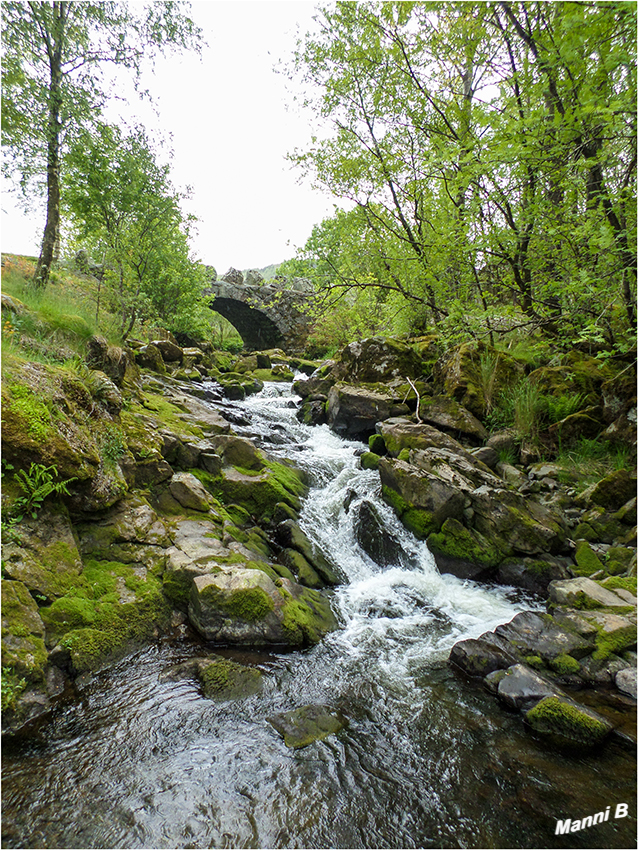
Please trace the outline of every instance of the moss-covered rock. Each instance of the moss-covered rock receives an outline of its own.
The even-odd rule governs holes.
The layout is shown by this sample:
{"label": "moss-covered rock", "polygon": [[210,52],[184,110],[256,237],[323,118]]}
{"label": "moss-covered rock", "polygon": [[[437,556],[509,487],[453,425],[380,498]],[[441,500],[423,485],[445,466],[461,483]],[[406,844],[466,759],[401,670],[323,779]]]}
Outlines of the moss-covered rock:
{"label": "moss-covered rock", "polygon": [[595,712],[564,697],[547,696],[526,712],[525,720],[534,731],[549,739],[553,743],[581,748],[589,748],[600,744],[612,730],[612,725],[604,718]]}
{"label": "moss-covered rock", "polygon": [[57,647],[58,658],[65,658],[72,673],[77,674],[100,667],[105,663],[123,655],[132,648],[158,635],[158,631],[166,627],[170,618],[170,607],[165,599],[160,580],[128,565],[112,562],[88,561],[80,579],[67,595],[54,601],[50,606],[41,610],[41,615],[47,631],[46,638],[49,645]]}
{"label": "moss-covered rock", "polygon": [[440,570],[457,574],[458,570],[463,567],[469,568],[478,567],[482,570],[496,567],[503,558],[503,553],[479,533],[465,527],[457,520],[449,517],[443,524],[440,532],[432,534],[427,538],[428,547],[434,555]]}
{"label": "moss-covered rock", "polygon": [[224,503],[237,504],[244,508],[253,518],[262,520],[271,518],[277,504],[282,502],[287,504],[295,511],[300,510],[302,497],[307,493],[307,488],[296,470],[278,462],[272,461],[266,463],[262,471],[230,467],[224,468],[222,479],[212,487],[214,493],[219,496]]}
{"label": "moss-covered rock", "polygon": [[576,575],[585,576],[589,576],[604,569],[601,561],[586,540],[582,540],[577,543],[574,556],[578,569],[574,570]]}
{"label": "moss-covered rock", "polygon": [[366,470],[371,469],[378,469],[380,456],[372,452],[364,452],[360,457],[361,468]]}
{"label": "moss-covered rock", "polygon": [[295,749],[303,748],[317,741],[321,741],[330,735],[339,731],[347,724],[347,720],[341,713],[327,706],[319,705],[307,705],[289,712],[274,715],[268,718],[268,722],[282,735],[286,746]]}
{"label": "moss-covered rock", "polygon": [[330,428],[341,436],[349,438],[369,435],[374,432],[376,423],[390,418],[410,414],[409,409],[393,391],[384,384],[377,384],[370,386],[345,384],[340,382],[329,389],[326,405],[327,422]]}
{"label": "moss-covered rock", "polygon": [[47,501],[36,518],[25,518],[13,538],[3,544],[4,576],[24,583],[30,592],[48,602],[64,594],[76,584],[82,571],[82,563],[68,512],[64,506],[54,501]]}
{"label": "moss-covered rock", "polygon": [[339,380],[361,383],[371,383],[403,378],[419,378],[424,370],[422,359],[412,347],[396,339],[375,337],[351,343],[342,350],[338,363],[333,372]]}
{"label": "moss-covered rock", "polygon": [[465,343],[449,351],[436,362],[433,372],[437,388],[460,404],[480,419],[485,414],[487,405],[521,378],[524,372],[523,366],[510,356],[481,343]]}
{"label": "moss-covered rock", "polygon": [[262,675],[259,669],[243,665],[226,658],[218,657],[210,660],[202,660],[198,666],[198,677],[201,683],[204,696],[208,698],[220,701],[241,699],[260,691],[262,687]]}
{"label": "moss-covered rock", "polygon": [[193,624],[205,639],[225,643],[256,645],[273,644],[288,646],[301,646],[316,643],[336,625],[328,602],[316,591],[298,585],[284,578],[274,580],[260,569],[233,568],[217,574],[201,576],[194,579],[189,606],[189,616]]}
{"label": "moss-covered rock", "polygon": [[28,683],[43,683],[48,656],[44,641],[45,629],[36,603],[25,585],[19,581],[11,581],[2,579],[2,667],[11,669],[17,677],[24,677]]}
{"label": "moss-covered rock", "polygon": [[610,474],[583,492],[578,498],[578,502],[587,506],[594,505],[612,511],[618,511],[629,500],[635,497],[637,482],[635,473],[623,468]]}

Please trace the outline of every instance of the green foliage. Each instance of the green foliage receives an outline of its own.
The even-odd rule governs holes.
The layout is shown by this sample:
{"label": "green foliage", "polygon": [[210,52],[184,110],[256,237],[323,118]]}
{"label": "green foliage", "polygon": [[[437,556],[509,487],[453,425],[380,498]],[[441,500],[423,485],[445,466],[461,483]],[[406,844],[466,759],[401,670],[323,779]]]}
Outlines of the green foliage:
{"label": "green foliage", "polygon": [[103,297],[121,317],[120,332],[125,339],[137,321],[158,322],[173,331],[205,332],[211,313],[200,297],[205,283],[205,269],[190,258],[188,246],[190,220],[182,215],[180,203],[184,196],[174,190],[170,180],[168,165],[160,165],[144,129],[138,128],[126,135],[116,128],[100,124],[97,133],[82,138],[70,150],[66,159],[68,171],[64,195],[66,207],[75,224],[77,239],[99,250],[105,261]]}
{"label": "green foliage", "polygon": [[0,681],[1,711],[4,712],[12,709],[15,705],[17,699],[27,686],[27,682],[24,678],[17,676],[10,666],[4,666],[2,670]]}
{"label": "green foliage", "polygon": [[66,146],[98,121],[110,88],[110,78],[104,76],[104,68],[111,64],[123,66],[133,71],[137,89],[141,80],[142,61],[174,48],[199,47],[200,32],[190,19],[182,14],[178,4],[170,2],[132,5],[118,2],[100,3],[37,3],[5,2],[2,15],[3,57],[2,77],[3,95],[2,129],[3,143],[8,154],[3,161],[5,174],[18,177],[25,200],[39,193],[46,176],[47,190],[47,217],[41,253],[33,282],[42,289],[48,284],[56,246],[60,236],[60,177]]}
{"label": "green foliage", "polygon": [[68,485],[77,479],[74,477],[57,482],[53,479],[59,476],[55,466],[46,467],[41,464],[31,463],[29,471],[19,470],[15,472],[15,481],[23,494],[14,501],[11,509],[12,519],[16,522],[20,522],[26,513],[35,519],[44,501],[51,494],[62,494],[69,495]]}
{"label": "green foliage", "polygon": [[577,336],[596,345],[615,346],[635,318],[636,136],[631,117],[636,111],[636,4],[368,3],[327,4],[319,13],[320,27],[300,41],[290,75],[306,84],[306,103],[333,131],[290,157],[315,184],[327,188],[352,209],[339,212],[316,228],[301,254],[315,283],[333,290],[374,288],[384,297],[397,296],[420,325],[433,320],[451,341],[460,334],[495,337],[517,326],[544,327],[566,340]]}

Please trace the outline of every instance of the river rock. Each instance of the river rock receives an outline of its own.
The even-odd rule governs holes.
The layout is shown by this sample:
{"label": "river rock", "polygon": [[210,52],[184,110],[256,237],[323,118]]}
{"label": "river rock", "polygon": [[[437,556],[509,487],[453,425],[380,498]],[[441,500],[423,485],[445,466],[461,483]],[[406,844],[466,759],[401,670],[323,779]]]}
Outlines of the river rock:
{"label": "river rock", "polygon": [[194,678],[198,680],[202,688],[203,695],[207,698],[219,701],[235,700],[242,699],[259,692],[262,688],[262,674],[259,669],[240,664],[230,659],[219,656],[211,657],[196,657],[171,668],[160,676],[162,681],[178,681],[184,678]]}
{"label": "river rock", "polygon": [[268,722],[283,736],[285,745],[291,748],[296,749],[305,747],[317,741],[321,741],[330,735],[340,731],[347,723],[347,719],[339,712],[326,705],[308,705],[294,710],[269,717]]}
{"label": "river rock", "polygon": [[619,671],[615,676],[615,682],[617,687],[621,692],[630,696],[635,700],[638,698],[637,685],[637,672],[636,667],[627,667]]}
{"label": "river rock", "polygon": [[189,603],[189,619],[205,639],[222,643],[253,645],[270,644],[295,647],[316,643],[337,625],[328,603],[317,591],[303,587],[284,578],[279,578],[276,583],[264,572],[258,569],[237,568],[227,572],[195,577]]}
{"label": "river rock", "polygon": [[609,735],[613,728],[609,721],[593,710],[566,697],[566,696],[546,696],[525,713],[525,720],[533,730],[558,745],[580,748],[588,748],[598,745]]}
{"label": "river rock", "polygon": [[541,553],[536,558],[528,557],[517,557],[509,558],[499,564],[497,576],[500,583],[521,588],[543,596],[547,595],[549,585],[552,581],[568,579],[572,577],[571,571],[565,560],[547,553]]}
{"label": "river rock", "polygon": [[169,488],[171,494],[176,501],[185,508],[203,512],[207,512],[211,505],[211,497],[207,490],[201,483],[192,473],[183,472],[173,473],[170,483]]}
{"label": "river rock", "polygon": [[314,547],[308,537],[293,519],[287,519],[277,524],[276,531],[277,541],[282,545],[293,549],[300,553],[319,576],[323,585],[333,586],[343,583],[345,577],[329,563],[323,554]]}
{"label": "river rock", "polygon": [[563,693],[553,683],[538,674],[523,664],[517,664],[508,668],[498,682],[497,695],[507,706],[520,710],[527,710],[540,701],[544,697]]}
{"label": "river rock", "polygon": [[400,542],[395,536],[385,529],[373,504],[366,499],[353,506],[353,525],[355,536],[360,546],[373,561],[381,567],[398,566],[408,566],[410,562]]}
{"label": "river rock", "polygon": [[418,354],[408,345],[395,339],[378,338],[374,337],[351,343],[342,350],[339,360],[332,372],[338,380],[354,383],[364,383],[387,382],[395,379],[418,378],[422,374],[424,365]]}
{"label": "river rock", "polygon": [[612,590],[602,587],[596,582],[586,577],[579,577],[573,579],[561,581],[555,581],[550,584],[549,589],[550,601],[558,605],[580,609],[604,607],[627,607],[627,602]]}
{"label": "river rock", "polygon": [[422,421],[444,431],[451,432],[457,436],[462,436],[477,444],[483,443],[489,436],[488,431],[472,413],[453,399],[443,396],[432,398],[422,398],[419,407],[419,416]]}
{"label": "river rock", "polygon": [[487,633],[476,639],[467,639],[455,643],[450,653],[449,663],[470,676],[482,678],[493,672],[507,669],[518,661],[515,651],[509,646],[507,642],[494,633]]}
{"label": "river rock", "polygon": [[360,435],[368,435],[374,432],[376,423],[394,417],[409,413],[409,408],[398,400],[391,391],[383,388],[373,390],[365,387],[337,383],[329,390],[326,406],[326,414],[329,427],[339,435],[348,438],[356,437]]}

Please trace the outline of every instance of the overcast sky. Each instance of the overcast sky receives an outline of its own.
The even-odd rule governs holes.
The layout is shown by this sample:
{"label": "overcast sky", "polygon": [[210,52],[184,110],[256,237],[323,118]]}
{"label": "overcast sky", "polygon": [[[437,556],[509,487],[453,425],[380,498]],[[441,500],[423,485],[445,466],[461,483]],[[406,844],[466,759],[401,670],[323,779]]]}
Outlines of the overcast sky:
{"label": "overcast sky", "polygon": [[[303,35],[311,26],[316,3],[303,0],[262,0],[194,0],[191,14],[202,28],[207,45],[201,59],[188,54],[157,63],[154,76],[148,78],[160,119],[134,101],[132,107],[148,127],[158,127],[168,137],[174,151],[172,174],[176,186],[192,186],[192,198],[186,208],[200,219],[193,242],[194,254],[203,262],[214,265],[220,275],[231,266],[242,269],[259,268],[294,256],[296,247],[304,244],[314,225],[333,212],[335,200],[299,184],[299,174],[286,159],[286,153],[309,142],[312,131],[307,114],[301,116],[292,102],[289,79],[273,70],[280,60],[289,60],[294,49],[298,29]],[[2,251],[38,254],[45,212],[25,217],[13,206],[10,194],[2,194]]]}

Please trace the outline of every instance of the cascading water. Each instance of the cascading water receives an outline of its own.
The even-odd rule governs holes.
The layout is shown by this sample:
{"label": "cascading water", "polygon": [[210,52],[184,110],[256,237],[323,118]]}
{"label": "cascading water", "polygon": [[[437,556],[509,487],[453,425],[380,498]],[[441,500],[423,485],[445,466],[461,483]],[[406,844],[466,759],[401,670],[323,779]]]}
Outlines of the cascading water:
{"label": "cascading water", "polygon": [[[479,685],[459,681],[444,663],[453,642],[493,628],[533,602],[510,589],[486,587],[439,574],[427,547],[410,536],[380,498],[377,473],[359,469],[355,452],[362,444],[341,440],[324,427],[309,428],[297,422],[289,386],[267,385],[262,393],[234,406],[235,427],[277,458],[290,458],[305,470],[312,485],[299,522],[316,546],[340,569],[348,580],[334,591],[333,603],[342,627],[310,651],[285,654],[226,649],[223,654],[260,667],[264,673],[264,692],[237,702],[217,703],[203,698],[194,683],[164,681],[161,674],[172,665],[204,651],[194,640],[165,642],[130,657],[84,684],[77,702],[60,708],[38,736],[3,748],[3,846],[8,847],[626,847],[635,823],[608,822],[584,833],[554,837],[556,820],[592,813],[629,799],[635,783],[634,759],[613,744],[596,756],[570,756],[551,752],[525,732],[519,715],[507,715]],[[350,724],[337,735],[299,751],[288,750],[266,718],[309,703],[329,704],[346,715]]]}

